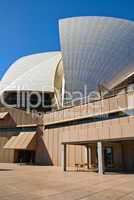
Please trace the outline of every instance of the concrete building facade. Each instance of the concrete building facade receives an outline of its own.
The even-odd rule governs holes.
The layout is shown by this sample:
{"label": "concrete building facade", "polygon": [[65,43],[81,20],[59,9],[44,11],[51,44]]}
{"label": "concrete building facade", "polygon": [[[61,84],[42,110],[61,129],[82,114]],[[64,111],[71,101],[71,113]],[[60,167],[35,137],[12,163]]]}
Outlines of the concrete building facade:
{"label": "concrete building facade", "polygon": [[[134,93],[132,91],[131,93],[119,95],[117,96],[108,98],[98,101],[68,108],[46,114],[40,119],[34,119],[29,115],[27,119],[25,111],[17,111],[17,110],[12,111],[5,109],[0,113],[9,113],[1,121],[0,127],[1,133],[0,141],[1,145],[1,151],[0,156],[1,162],[19,162],[18,157],[20,151],[24,150],[25,152],[30,151],[35,151],[35,164],[48,165],[63,166],[65,170],[72,168],[77,169],[77,165],[97,170],[100,161],[100,173],[106,170],[134,170],[134,159],[133,155],[134,149],[134,117],[127,113],[134,110],[128,103],[133,97]],[[31,150],[28,146],[32,141],[33,137],[28,139],[31,132],[36,133],[36,141],[33,148]],[[23,138],[23,137],[14,144],[14,142],[9,142],[13,136],[19,136],[23,131],[27,138]],[[13,125],[14,115],[18,122]],[[18,117],[20,112],[21,112],[20,121]],[[102,155],[102,160],[98,160],[101,156],[98,155]],[[24,117],[22,119],[22,112]],[[25,144],[27,141],[28,145]]]}
{"label": "concrete building facade", "polygon": [[[133,110],[133,106],[131,107],[128,102],[133,99],[133,92],[131,93],[119,95],[91,103],[81,105],[66,109],[56,112],[50,114],[44,115],[44,122],[45,128],[43,138],[45,144],[49,153],[49,157],[50,161],[55,165],[61,165],[61,159],[62,153],[61,146],[63,145],[66,149],[66,166],[74,166],[81,163],[83,164],[89,162],[90,167],[95,166],[97,167],[99,162],[98,157],[99,152],[97,151],[102,151],[103,155],[103,162],[105,162],[105,167],[108,169],[120,169],[133,170],[134,166],[134,156],[133,158],[134,145],[133,136],[134,138],[133,130],[134,126],[133,121],[133,116],[128,113]],[[44,163],[47,164],[46,161],[44,158]],[[90,152],[91,155],[89,155],[89,150]],[[41,160],[43,161],[43,156]]]}
{"label": "concrete building facade", "polygon": [[[31,163],[43,165],[53,165],[62,167],[64,171],[72,169],[79,170],[94,170],[102,174],[106,171],[123,170],[130,171],[134,171],[134,73],[134,55],[133,42],[134,38],[133,33],[134,27],[134,23],[126,20],[102,17],[80,17],[76,18],[66,19],[60,21],[61,52],[57,52],[35,55],[21,59],[14,64],[2,80],[1,85],[2,92],[6,92],[6,97],[13,99],[11,93],[18,92],[18,88],[20,93],[27,92],[40,92],[44,84],[43,94],[49,94],[51,98],[50,104],[55,101],[56,106],[50,110],[39,108],[36,109],[42,111],[33,115],[32,109],[28,110],[23,106],[11,108],[6,108],[1,102],[0,115],[0,162],[14,162]],[[72,93],[76,91],[83,92],[85,84],[87,88],[87,94],[93,91],[100,95],[89,100],[88,95],[83,96],[84,101],[77,101],[71,104],[73,97],[67,105],[66,102],[66,91]],[[30,78],[31,71],[34,72]],[[35,98],[31,100],[35,103]]]}

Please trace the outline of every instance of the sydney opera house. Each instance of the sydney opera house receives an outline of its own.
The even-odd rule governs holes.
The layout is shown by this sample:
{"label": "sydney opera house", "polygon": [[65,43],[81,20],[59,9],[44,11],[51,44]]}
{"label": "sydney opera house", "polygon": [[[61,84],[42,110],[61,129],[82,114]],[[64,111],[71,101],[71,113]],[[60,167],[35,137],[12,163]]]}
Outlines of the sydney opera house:
{"label": "sydney opera house", "polygon": [[71,169],[77,170],[98,171],[101,175],[106,171],[134,171],[134,42],[134,22],[122,19],[107,17],[86,17],[76,17],[59,20],[59,31],[61,51],[56,51],[25,56],[19,59],[11,65],[3,77],[0,82],[0,162],[30,163],[44,165],[53,165],[62,167],[64,171]]}

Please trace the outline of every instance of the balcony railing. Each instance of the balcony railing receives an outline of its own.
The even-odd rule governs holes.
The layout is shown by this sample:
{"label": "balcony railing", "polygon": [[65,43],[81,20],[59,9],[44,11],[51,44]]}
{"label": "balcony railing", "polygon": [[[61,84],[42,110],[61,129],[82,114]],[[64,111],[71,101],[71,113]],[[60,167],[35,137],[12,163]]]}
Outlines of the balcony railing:
{"label": "balcony railing", "polygon": [[46,124],[65,120],[71,120],[88,116],[92,116],[101,114],[105,114],[118,111],[125,110],[128,108],[134,108],[134,92],[129,92],[129,93],[111,96],[103,99],[96,100],[91,102],[87,102],[83,104],[81,104],[74,106],[65,106],[64,109],[59,110],[45,114],[44,115],[44,123]]}

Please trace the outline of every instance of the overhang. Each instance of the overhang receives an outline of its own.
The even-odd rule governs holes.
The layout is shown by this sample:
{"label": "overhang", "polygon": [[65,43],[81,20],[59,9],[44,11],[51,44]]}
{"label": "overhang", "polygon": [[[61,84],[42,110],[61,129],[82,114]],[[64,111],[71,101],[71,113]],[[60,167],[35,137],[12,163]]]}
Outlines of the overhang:
{"label": "overhang", "polygon": [[0,112],[0,120],[5,118],[8,114],[8,112]]}
{"label": "overhang", "polygon": [[14,136],[10,138],[8,142],[5,144],[4,148],[7,149],[22,150],[35,150],[36,144],[36,132],[21,132],[18,136]]}

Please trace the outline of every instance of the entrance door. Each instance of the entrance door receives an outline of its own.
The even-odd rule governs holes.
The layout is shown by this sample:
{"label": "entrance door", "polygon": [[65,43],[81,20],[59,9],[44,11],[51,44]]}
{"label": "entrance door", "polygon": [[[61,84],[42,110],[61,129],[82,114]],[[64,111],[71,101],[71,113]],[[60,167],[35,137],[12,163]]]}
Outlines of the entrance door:
{"label": "entrance door", "polygon": [[113,164],[113,148],[111,147],[105,147],[104,150],[104,159],[105,167],[107,168],[111,168]]}
{"label": "entrance door", "polygon": [[18,157],[17,161],[20,163],[34,163],[35,159],[35,152],[34,151],[24,150],[19,150],[18,153]]}

